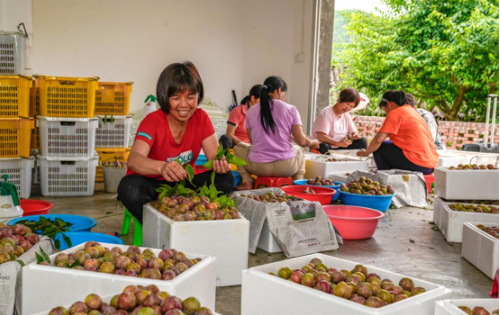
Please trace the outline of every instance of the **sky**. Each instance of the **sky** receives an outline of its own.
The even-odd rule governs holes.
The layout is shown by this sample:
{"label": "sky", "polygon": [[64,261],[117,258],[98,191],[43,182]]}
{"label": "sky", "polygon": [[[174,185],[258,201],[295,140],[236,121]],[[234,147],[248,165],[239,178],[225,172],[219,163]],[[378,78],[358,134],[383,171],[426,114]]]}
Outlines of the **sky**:
{"label": "sky", "polygon": [[357,9],[376,14],[377,13],[375,9],[375,8],[379,7],[378,8],[383,10],[385,7],[381,2],[380,0],[335,0],[335,9],[336,11],[353,9]]}

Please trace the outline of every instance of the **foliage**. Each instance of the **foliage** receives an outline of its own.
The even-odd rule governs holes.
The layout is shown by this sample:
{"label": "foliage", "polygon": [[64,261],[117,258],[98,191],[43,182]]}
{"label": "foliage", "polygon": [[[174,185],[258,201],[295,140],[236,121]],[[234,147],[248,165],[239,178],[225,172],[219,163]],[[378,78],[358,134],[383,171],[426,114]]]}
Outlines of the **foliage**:
{"label": "foliage", "polygon": [[335,56],[338,56],[343,49],[343,44],[347,44],[351,43],[350,37],[347,33],[345,26],[350,22],[352,12],[353,13],[368,14],[364,12],[359,10],[340,10],[334,12],[334,22],[333,39],[332,60],[335,60]]}
{"label": "foliage", "polygon": [[[488,93],[498,94],[499,43],[498,0],[423,0],[419,1],[407,0],[382,0],[389,8],[388,12],[381,12],[381,16],[370,14],[352,13],[346,27],[352,43],[342,44],[343,50],[336,55],[338,63],[348,66],[341,76],[340,87],[353,86],[367,94],[372,100],[380,98],[384,91],[391,89],[401,89],[413,94],[421,102],[425,102],[429,109],[437,106],[448,120],[455,120],[466,103],[466,113],[472,109],[477,114],[482,115]],[[372,107],[377,106],[379,102],[372,102]]]}

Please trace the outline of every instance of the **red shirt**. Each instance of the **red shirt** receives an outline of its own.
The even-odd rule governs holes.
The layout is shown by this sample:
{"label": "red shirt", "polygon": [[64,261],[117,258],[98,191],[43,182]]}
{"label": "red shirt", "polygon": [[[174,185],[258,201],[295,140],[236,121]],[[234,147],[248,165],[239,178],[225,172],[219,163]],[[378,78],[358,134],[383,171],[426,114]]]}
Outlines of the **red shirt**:
{"label": "red shirt", "polygon": [[[156,160],[169,162],[178,159],[184,164],[190,163],[195,169],[195,164],[202,146],[202,141],[215,133],[213,125],[209,117],[204,110],[197,108],[192,117],[188,120],[188,124],[184,135],[180,144],[176,143],[172,135],[166,114],[160,109],[146,116],[141,123],[137,131],[135,139],[141,140],[147,143],[150,147],[148,158]],[[159,175],[142,175],[142,176],[160,179],[164,180],[163,176]],[[128,168],[127,175],[134,174],[138,174]]]}
{"label": "red shirt", "polygon": [[251,143],[247,133],[246,126],[246,116],[248,108],[248,105],[239,105],[230,112],[229,117],[227,123],[236,126],[235,132],[235,136],[242,141],[246,143]]}

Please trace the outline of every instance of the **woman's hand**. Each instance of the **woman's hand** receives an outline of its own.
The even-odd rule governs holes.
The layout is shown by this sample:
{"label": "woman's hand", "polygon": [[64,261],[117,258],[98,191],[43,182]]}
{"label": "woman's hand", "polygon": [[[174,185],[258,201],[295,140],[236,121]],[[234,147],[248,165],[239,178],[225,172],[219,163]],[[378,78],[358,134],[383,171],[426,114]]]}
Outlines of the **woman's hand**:
{"label": "woman's hand", "polygon": [[345,138],[344,138],[336,144],[338,145],[336,146],[341,147],[345,147],[343,148],[347,147],[352,144],[352,141],[348,140]]}
{"label": "woman's hand", "polygon": [[178,182],[189,177],[185,169],[176,161],[171,161],[173,162],[167,162],[162,165],[159,171],[162,176],[169,182]]}
{"label": "woman's hand", "polygon": [[365,157],[369,156],[369,153],[364,149],[362,149],[355,154],[358,156]]}
{"label": "woman's hand", "polygon": [[319,148],[320,146],[320,144],[318,140],[310,140],[311,144],[309,145],[309,149],[311,150],[315,150]]}
{"label": "woman's hand", "polygon": [[227,161],[225,156],[224,156],[220,159],[222,160],[214,160],[213,165],[213,171],[216,173],[221,174],[225,174],[229,172],[231,170],[230,167],[229,163]]}
{"label": "woman's hand", "polygon": [[352,139],[356,140],[362,138],[356,133],[354,133],[350,136],[352,136]]}

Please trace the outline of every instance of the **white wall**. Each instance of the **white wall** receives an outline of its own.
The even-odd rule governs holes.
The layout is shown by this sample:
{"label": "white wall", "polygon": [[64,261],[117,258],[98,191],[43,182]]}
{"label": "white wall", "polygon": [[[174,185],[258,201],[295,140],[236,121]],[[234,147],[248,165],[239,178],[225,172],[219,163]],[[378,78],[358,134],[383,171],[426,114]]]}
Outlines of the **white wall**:
{"label": "white wall", "polygon": [[[306,125],[311,79],[312,14],[313,0],[192,0],[186,1],[164,0],[92,0],[78,1],[56,0],[34,0],[33,5],[33,72],[37,74],[65,76],[99,76],[101,81],[134,82],[131,105],[131,111],[139,110],[147,94],[155,94],[157,78],[165,66],[173,62],[190,60],[198,67],[205,85],[205,95],[224,108],[231,104],[231,90],[235,89],[239,100],[245,95],[253,84],[260,83],[269,75],[281,75],[288,83],[287,101],[297,106]],[[303,52],[302,61],[296,62],[296,55]]]}

